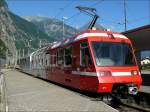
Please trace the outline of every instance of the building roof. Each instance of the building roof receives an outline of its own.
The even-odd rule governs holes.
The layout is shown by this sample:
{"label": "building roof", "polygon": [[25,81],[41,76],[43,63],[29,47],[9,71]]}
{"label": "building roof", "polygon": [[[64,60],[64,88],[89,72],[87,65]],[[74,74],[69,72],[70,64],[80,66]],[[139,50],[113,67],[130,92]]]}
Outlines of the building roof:
{"label": "building roof", "polygon": [[125,31],[127,32],[122,32],[122,34],[126,35],[132,42],[135,48],[140,51],[143,50],[150,50],[150,25],[144,25],[146,26],[139,27],[131,30]]}

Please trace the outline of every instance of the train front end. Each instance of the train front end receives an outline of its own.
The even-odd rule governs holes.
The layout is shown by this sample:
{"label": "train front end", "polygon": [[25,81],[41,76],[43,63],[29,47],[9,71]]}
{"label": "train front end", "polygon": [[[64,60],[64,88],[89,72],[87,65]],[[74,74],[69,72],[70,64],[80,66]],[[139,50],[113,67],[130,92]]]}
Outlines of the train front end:
{"label": "train front end", "polygon": [[[89,39],[91,53],[96,70],[97,75],[99,84],[97,92],[98,91],[99,93],[108,92],[127,93],[129,94],[136,95],[139,89],[142,82],[141,76],[136,60],[133,50],[132,45],[129,39],[124,36],[120,34],[111,34],[110,33],[110,37],[108,33],[108,38],[105,37],[97,38],[94,37]],[[113,35],[117,35],[118,38],[117,38]]]}

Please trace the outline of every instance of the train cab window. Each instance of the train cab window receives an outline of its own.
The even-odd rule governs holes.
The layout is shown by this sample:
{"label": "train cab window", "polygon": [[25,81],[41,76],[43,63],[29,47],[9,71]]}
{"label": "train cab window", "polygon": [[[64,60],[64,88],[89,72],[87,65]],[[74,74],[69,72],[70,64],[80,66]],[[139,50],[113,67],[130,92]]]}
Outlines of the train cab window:
{"label": "train cab window", "polygon": [[130,44],[126,43],[114,42],[92,42],[93,49],[96,62],[97,66],[134,66],[136,64],[135,61],[132,50],[132,46],[131,48]]}
{"label": "train cab window", "polygon": [[91,58],[89,50],[87,43],[82,43],[80,46],[80,66],[85,67],[92,64]]}
{"label": "train cab window", "polygon": [[65,48],[64,54],[64,58],[65,62],[64,60],[64,66],[66,67],[70,67],[72,63],[72,56],[71,55],[72,51],[72,47],[67,47],[69,48]]}

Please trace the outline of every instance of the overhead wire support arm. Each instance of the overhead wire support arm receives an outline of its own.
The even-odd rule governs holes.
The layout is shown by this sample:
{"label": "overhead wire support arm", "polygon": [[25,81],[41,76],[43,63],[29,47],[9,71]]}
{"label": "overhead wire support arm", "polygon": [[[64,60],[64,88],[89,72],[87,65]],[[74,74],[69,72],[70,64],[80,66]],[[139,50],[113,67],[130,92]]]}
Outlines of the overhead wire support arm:
{"label": "overhead wire support arm", "polygon": [[85,7],[77,6],[76,8],[80,10],[80,11],[85,13],[90,16],[93,17],[93,18],[88,27],[88,29],[92,29],[95,25],[97,20],[99,17],[96,13],[96,9],[94,8],[89,7]]}

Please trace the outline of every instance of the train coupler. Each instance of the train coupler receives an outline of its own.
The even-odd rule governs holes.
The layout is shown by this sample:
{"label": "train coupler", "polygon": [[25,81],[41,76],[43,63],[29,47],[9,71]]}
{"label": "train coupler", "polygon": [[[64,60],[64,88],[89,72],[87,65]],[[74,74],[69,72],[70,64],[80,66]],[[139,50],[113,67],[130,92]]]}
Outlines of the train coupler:
{"label": "train coupler", "polygon": [[128,84],[128,94],[133,95],[137,95],[138,91],[138,89],[136,85],[137,84]]}

